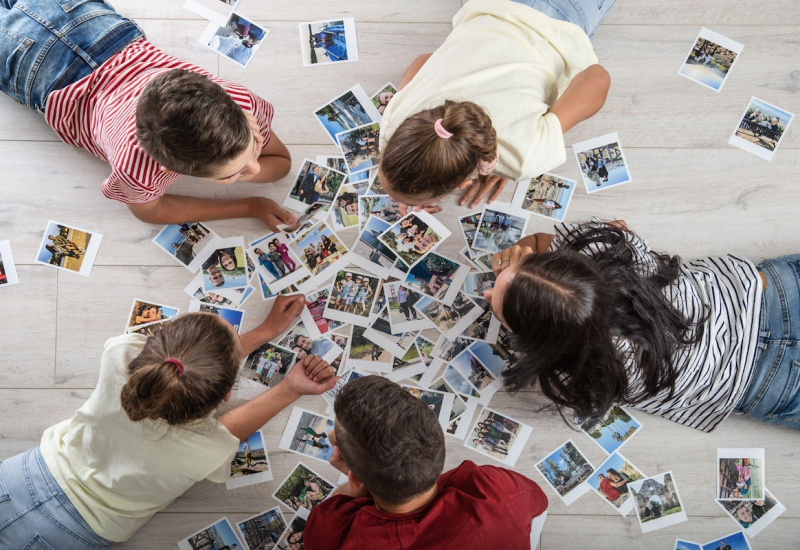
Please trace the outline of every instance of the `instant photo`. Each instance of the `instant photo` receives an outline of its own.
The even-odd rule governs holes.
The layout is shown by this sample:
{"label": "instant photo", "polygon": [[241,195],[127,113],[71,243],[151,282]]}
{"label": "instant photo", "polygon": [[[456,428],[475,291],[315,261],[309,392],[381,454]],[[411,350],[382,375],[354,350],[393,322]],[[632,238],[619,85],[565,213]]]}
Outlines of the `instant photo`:
{"label": "instant photo", "polygon": [[289,451],[327,463],[333,452],[333,447],[328,438],[328,434],[334,427],[334,420],[298,407],[294,407],[279,445],[280,448]]}
{"label": "instant photo", "polygon": [[680,75],[717,92],[721,90],[732,68],[743,49],[743,45],[705,28],[701,29],[684,62],[679,71]]}
{"label": "instant photo", "polygon": [[363,228],[370,216],[373,216],[389,223],[389,227],[401,219],[400,209],[399,203],[388,195],[384,194],[373,194],[368,196],[359,197],[359,207],[361,219],[361,227]]}
{"label": "instant photo", "polygon": [[463,333],[484,311],[462,292],[458,292],[451,307],[427,297],[423,297],[413,306],[422,314],[448,339],[452,341]]}
{"label": "instant photo", "polygon": [[296,512],[302,517],[307,518],[311,510],[331,494],[334,489],[334,485],[324,477],[302,462],[300,461],[272,495],[278,502]]}
{"label": "instant photo", "polygon": [[340,187],[338,192],[330,208],[330,214],[331,220],[334,230],[340,231],[359,227],[359,197],[365,195],[368,188],[368,182],[365,180],[351,183],[349,181]]}
{"label": "instant photo", "polygon": [[310,293],[305,295],[306,307],[301,313],[300,317],[309,334],[312,339],[316,339],[342,325],[342,322],[328,319],[324,316],[324,311],[328,301],[330,289],[322,289],[318,291]]}
{"label": "instant photo", "polygon": [[237,523],[237,528],[248,546],[250,550],[258,549],[265,550],[272,550],[275,546],[273,541],[277,541],[286,528],[286,522],[280,507],[275,507],[261,513],[246,519]]}
{"label": "instant photo", "polygon": [[344,19],[319,21],[299,24],[301,51],[304,67],[327,65],[358,61],[358,48],[354,18],[342,18]]}
{"label": "instant photo", "polygon": [[267,387],[273,387],[281,381],[295,363],[296,355],[292,350],[270,343],[266,343],[255,350],[246,358],[240,374],[241,378],[255,382]]}
{"label": "instant photo", "polygon": [[532,427],[511,418],[491,409],[484,407],[478,415],[466,439],[464,446],[481,454],[499,461],[510,467],[514,466],[532,432]]}
{"label": "instant photo", "polygon": [[314,281],[318,286],[324,284],[341,269],[348,265],[349,261],[348,249],[336,233],[325,222],[318,225],[289,243],[289,247],[313,276]]}
{"label": "instant photo", "polygon": [[380,122],[374,122],[335,134],[335,139],[345,160],[348,174],[352,175],[369,170],[379,165]]}
{"label": "instant photo", "polygon": [[278,346],[292,351],[296,354],[295,361],[299,362],[309,355],[315,355],[330,364],[340,355],[345,351],[329,338],[324,336],[317,338],[312,338],[308,330],[302,320],[297,322],[294,326],[277,341]]}
{"label": "instant photo", "polygon": [[240,335],[245,312],[237,309],[219,306],[192,300],[189,305],[188,312],[201,312],[214,314],[220,317],[231,325],[235,330]]}
{"label": "instant photo", "polygon": [[761,500],[748,501],[732,500],[718,500],[716,501],[738,526],[742,528],[747,535],[752,538],[756,536],[766,527],[787,510],[765,487],[765,498]]}
{"label": "instant photo", "polygon": [[[180,264],[187,268],[190,272],[195,273],[200,269],[202,263],[198,258],[204,249],[217,235],[203,223],[197,222],[192,223],[170,224],[165,226],[152,241],[155,244]],[[218,3],[219,0],[212,0]]]}
{"label": "instant photo", "polygon": [[636,515],[643,533],[649,532],[687,521],[687,516],[682,504],[672,471],[632,482],[628,486],[630,495]]}
{"label": "instant photo", "polygon": [[480,272],[468,274],[464,282],[464,290],[467,295],[471,297],[476,297],[485,299],[485,292],[494,288],[496,277],[492,271],[480,271]]}
{"label": "instant photo", "polygon": [[246,251],[249,257],[255,265],[256,271],[269,286],[272,292],[279,292],[311,275],[311,273],[298,257],[295,251],[289,248],[284,234],[272,233],[250,242]]}
{"label": "instant photo", "polygon": [[305,550],[305,545],[303,541],[303,536],[306,524],[306,520],[298,514],[289,520],[289,525],[278,541],[276,546],[278,550]]}
{"label": "instant photo", "polygon": [[214,545],[220,548],[227,546],[231,549],[235,544],[237,548],[245,548],[239,537],[235,533],[233,528],[227,518],[223,518],[177,543],[180,550],[197,550],[204,547],[208,548],[207,541],[214,541]]}
{"label": "instant photo", "polygon": [[323,209],[327,211],[339,189],[346,179],[346,174],[318,164],[310,159],[306,158],[297,173],[287,196],[282,205],[297,211],[304,212],[312,205],[321,202],[325,205]]}
{"label": "instant photo", "polygon": [[36,258],[37,263],[80,274],[85,277],[89,276],[102,240],[102,235],[50,220],[47,225]]}
{"label": "instant photo", "polygon": [[742,531],[738,531],[710,542],[702,545],[702,550],[753,550],[749,542],[744,535]]}
{"label": "instant photo", "polygon": [[392,272],[392,268],[397,260],[397,255],[377,238],[391,227],[391,223],[374,216],[370,216],[353,247],[349,259],[351,263],[384,279],[388,278]]}
{"label": "instant photo", "polygon": [[321,395],[328,405],[332,407],[340,391],[348,384],[358,379],[370,374],[353,369],[351,369],[340,376],[339,380],[336,382],[335,386]]}
{"label": "instant photo", "polygon": [[472,425],[472,420],[479,405],[477,398],[468,398],[465,403],[461,396],[456,396],[456,402],[464,403],[464,411],[460,413],[457,417],[452,419],[445,434],[457,439],[463,441],[469,432]]}
{"label": "instant photo", "polygon": [[572,148],[579,166],[586,191],[590,194],[630,182],[632,180],[626,159],[620,143],[618,133],[612,133],[573,145]]}
{"label": "instant photo", "polygon": [[220,26],[224,26],[238,5],[239,0],[186,0],[183,5],[184,8]]}
{"label": "instant photo", "polygon": [[[493,344],[497,341],[498,336],[501,325],[500,321],[492,312],[488,304],[486,304],[484,312],[472,323],[466,328],[462,334],[463,337],[481,341],[486,343]],[[476,301],[481,299],[476,297]]]}
{"label": "instant photo", "polygon": [[218,53],[223,57],[244,68],[247,67],[269,32],[249,19],[237,13],[232,13],[227,21],[222,25],[212,22],[208,25],[199,38],[199,42],[206,47]]}
{"label": "instant photo", "polygon": [[[314,111],[314,115],[323,127],[334,144],[338,146],[336,134],[381,120],[381,114],[372,103],[359,83],[345,92]],[[341,172],[346,171],[347,167],[343,157],[328,157],[342,159],[333,166],[329,166]]]}
{"label": "instant photo", "polygon": [[407,214],[379,237],[380,241],[396,253],[401,261],[411,268],[416,264],[428,253],[436,249],[451,233],[437,220],[424,210]]}
{"label": "instant photo", "polygon": [[473,250],[487,252],[491,254],[496,254],[514,245],[524,235],[528,220],[526,216],[522,216],[519,211],[509,205],[496,202],[490,206],[486,206],[483,212],[473,240],[470,244]]}
{"label": "instant photo", "polygon": [[419,301],[422,296],[416,291],[406,288],[397,282],[387,283],[383,285],[383,290],[387,306],[388,316],[391,327],[391,332],[395,334],[404,332],[424,330],[431,327],[430,323],[425,317],[418,313],[414,306]]}
{"label": "instant photo", "polygon": [[642,426],[628,411],[616,405],[609,409],[600,419],[587,421],[581,424],[581,430],[608,454],[618,451],[631,437],[637,433]]}
{"label": "instant photo", "polygon": [[420,375],[425,372],[426,366],[421,357],[420,352],[415,342],[403,356],[394,358],[392,366],[392,372],[385,375],[387,379],[396,382],[407,379],[413,379],[413,377]]}
{"label": "instant photo", "polygon": [[326,318],[356,325],[364,328],[369,327],[372,321],[372,308],[375,301],[379,299],[379,294],[381,290],[381,278],[354,271],[340,270],[336,275],[331,286],[328,291],[329,296],[322,315]]}
{"label": "instant photo", "polygon": [[372,372],[385,374],[391,372],[393,363],[395,356],[379,345],[366,338],[365,334],[366,328],[358,326],[353,326],[353,330],[350,342],[350,347],[348,351],[347,366],[351,369],[359,369],[366,372]]}
{"label": "instant photo", "polygon": [[388,82],[377,92],[370,98],[372,103],[382,115],[389,103],[397,92],[398,91],[396,87],[392,82]]}
{"label": "instant photo", "polygon": [[489,370],[495,377],[499,379],[501,374],[510,363],[513,353],[509,353],[502,345],[490,344],[483,342],[476,342],[469,347],[469,352],[473,354],[480,362],[483,366]]}
{"label": "instant photo", "polygon": [[727,500],[763,500],[765,496],[765,477],[764,448],[719,448],[717,452],[718,487],[716,498]]}
{"label": "instant photo", "polygon": [[443,431],[447,429],[455,398],[454,394],[436,391],[428,389],[422,389],[406,385],[401,385],[402,388],[416,398],[425,403],[438,418]]}
{"label": "instant photo", "polygon": [[0,287],[13,285],[19,282],[15,264],[12,253],[10,242],[7,240],[4,241],[0,241]]}
{"label": "instant photo", "polygon": [[203,281],[203,287],[206,292],[229,289],[231,290],[248,288],[247,262],[243,237],[233,237],[231,238],[215,238],[203,251],[203,255],[199,256],[202,269]]}
{"label": "instant photo", "polygon": [[450,364],[453,367],[469,382],[472,387],[482,394],[487,391],[496,392],[502,382],[467,349],[455,358]]}
{"label": "instant photo", "polygon": [[623,456],[615,452],[604,461],[587,481],[588,485],[607,503],[616,511],[624,516],[631,512],[633,505],[628,488],[628,484],[646,477],[642,472]]}
{"label": "instant photo", "polygon": [[767,161],[771,161],[789,125],[795,115],[755,97],[752,97],[728,143]]}
{"label": "instant photo", "polygon": [[451,305],[470,272],[470,267],[451,260],[432,251],[411,267],[403,282],[403,286],[410,290],[416,291],[433,298],[447,305]]}
{"label": "instant photo", "polygon": [[[702,550],[702,546],[701,544],[683,540],[679,539],[676,539],[674,549],[672,550]],[[719,550],[718,548],[713,550]]]}
{"label": "instant photo", "polygon": [[231,463],[231,478],[225,483],[228,490],[273,480],[273,474],[269,461],[263,433],[259,430],[240,443],[236,454]]}
{"label": "instant photo", "polygon": [[124,333],[130,332],[130,329],[147,325],[157,322],[172,319],[177,316],[180,310],[176,308],[153,302],[138,299],[134,299],[131,308]]}
{"label": "instant photo", "polygon": [[414,344],[416,333],[408,332],[393,334],[389,320],[388,312],[385,307],[374,321],[364,332],[364,337],[388,351],[395,357],[403,357]]}
{"label": "instant photo", "polygon": [[197,273],[190,283],[184,288],[184,292],[196,300],[202,302],[225,307],[240,307],[243,300],[243,295],[234,290],[205,291],[203,281],[202,273]]}
{"label": "instant photo", "polygon": [[543,460],[536,464],[536,468],[559,497],[565,505],[569,506],[590,489],[589,485],[584,482],[590,479],[595,471],[592,465],[570,439],[548,455]]}
{"label": "instant photo", "polygon": [[527,180],[523,180],[518,183],[511,205],[528,213],[560,222],[563,222],[576,187],[577,182],[554,174],[545,173],[537,177]]}

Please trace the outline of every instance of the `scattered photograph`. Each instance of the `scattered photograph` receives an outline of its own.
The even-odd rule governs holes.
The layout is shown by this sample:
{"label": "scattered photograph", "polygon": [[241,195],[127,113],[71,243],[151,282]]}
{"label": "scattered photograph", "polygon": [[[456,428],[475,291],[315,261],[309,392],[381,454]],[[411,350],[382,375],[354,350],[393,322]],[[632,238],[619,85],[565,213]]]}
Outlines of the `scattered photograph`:
{"label": "scattered photograph", "polygon": [[[702,550],[702,546],[701,544],[683,540],[679,539],[676,539],[674,549],[672,550]],[[717,548],[713,550],[718,550]]]}
{"label": "scattered photograph", "polygon": [[235,330],[240,335],[245,312],[237,309],[213,305],[207,303],[203,303],[196,300],[192,300],[189,305],[188,312],[201,312],[210,313],[219,316],[231,325]]}
{"label": "scattered photograph", "polygon": [[390,82],[388,82],[374,95],[370,98],[373,104],[382,116],[389,103],[397,92],[397,88]]}
{"label": "scattered photograph", "polygon": [[592,465],[570,439],[559,447],[536,465],[536,468],[555,491],[564,504],[568,506],[574,502],[591,488],[584,482],[591,478],[595,471]]}
{"label": "scattered photograph", "polygon": [[335,277],[333,282],[328,291],[330,297],[327,301],[323,313],[324,318],[331,319],[364,327],[370,327],[373,305],[381,293],[381,279],[370,275],[344,270],[340,270]]}
{"label": "scattered photograph", "polygon": [[388,195],[387,191],[383,188],[380,179],[379,174],[379,170],[376,168],[369,172],[370,186],[368,193],[370,195]]}
{"label": "scattered photograph", "polygon": [[769,490],[765,489],[765,498],[762,500],[744,501],[736,500],[717,500],[717,502],[725,511],[745,532],[748,536],[752,538],[756,536],[787,509],[773,496]]}
{"label": "scattered photograph", "polygon": [[554,174],[545,173],[535,178],[519,181],[511,205],[532,214],[554,220],[559,222],[563,222],[576,187],[577,182]]}
{"label": "scattered photograph", "polygon": [[272,343],[266,343],[254,351],[246,358],[240,374],[242,378],[253,381],[268,387],[273,387],[283,379],[295,362],[296,354],[289,349],[283,348]]}
{"label": "scattered photograph", "polygon": [[478,211],[459,218],[459,227],[468,245],[472,243],[475,237],[482,213],[481,211]]}
{"label": "scattered photograph", "polygon": [[[359,83],[334,99],[317,109],[314,114],[334,144],[338,146],[336,134],[381,120],[381,114],[372,103]],[[342,159],[332,163],[328,162],[328,166],[340,172],[345,172],[348,167],[343,157],[330,157],[329,158]]]}
{"label": "scattered photograph", "polygon": [[186,0],[183,5],[184,8],[220,26],[224,26],[236,8],[240,0]]}
{"label": "scattered photograph", "polygon": [[298,171],[293,184],[282,205],[297,211],[304,212],[311,206],[320,202],[324,203],[323,210],[327,211],[339,189],[346,179],[346,174],[318,164],[310,159],[306,158]]}
{"label": "scattered photograph", "polygon": [[184,292],[193,298],[201,302],[228,307],[240,307],[243,295],[234,290],[223,290],[207,292],[204,288],[202,273],[197,273],[190,283],[184,288]]}
{"label": "scattered photograph", "polygon": [[647,477],[623,456],[615,452],[604,461],[587,481],[588,485],[606,502],[622,515],[626,515],[634,508],[628,489],[628,483]]}
{"label": "scattered photograph", "polygon": [[420,261],[424,255],[434,250],[443,241],[450,236],[450,231],[431,215],[424,211],[410,212],[397,222],[378,238],[397,254],[399,258],[410,268]]}
{"label": "scattered photograph", "polygon": [[495,283],[496,277],[492,271],[479,271],[481,272],[467,274],[464,284],[464,291],[469,296],[485,299],[485,291],[493,289]]}
{"label": "scattered photograph", "polygon": [[231,463],[231,478],[225,483],[228,490],[273,480],[273,473],[271,469],[262,431],[257,431],[247,439],[241,442],[234,458]]}
{"label": "scattered photograph", "polygon": [[303,536],[306,523],[306,520],[297,514],[290,520],[289,525],[279,540],[276,547],[279,550],[305,550],[305,545],[303,541],[304,537]]}
{"label": "scattered photograph", "polygon": [[396,382],[407,379],[412,379],[416,376],[420,376],[426,371],[426,365],[423,361],[416,343],[401,357],[395,357],[392,366],[392,372],[385,375],[387,379]]}
{"label": "scattered photograph", "polygon": [[294,326],[277,341],[277,345],[285,349],[289,349],[296,354],[295,362],[299,362],[308,355],[314,355],[319,357],[328,363],[332,363],[337,357],[343,353],[344,349],[340,347],[327,336],[322,336],[318,338],[312,338],[308,330],[302,320],[297,322]]}
{"label": "scattered photograph", "polygon": [[[470,397],[476,397],[480,399],[481,395],[474,387],[453,365],[448,365],[445,370],[440,380],[449,387],[451,391],[460,395],[466,399]],[[429,386],[433,389],[437,389],[435,381]]]}
{"label": "scattered photograph", "polygon": [[738,531],[724,537],[702,545],[702,550],[753,550],[742,531]]}
{"label": "scattered photograph", "polygon": [[299,235],[306,232],[312,227],[324,220],[327,215],[325,208],[329,205],[321,200],[308,206],[301,215],[297,217],[295,223],[288,225],[283,224],[277,226],[281,231],[286,234],[288,240],[293,240]]}
{"label": "scattered photograph", "polygon": [[366,328],[359,326],[353,326],[353,330],[348,353],[347,364],[348,368],[362,370],[366,372],[384,373],[390,373],[393,365],[394,355],[377,344],[366,338],[365,334]]}
{"label": "scattered photograph", "polygon": [[[336,156],[316,155],[316,163],[333,169],[342,172],[346,172],[347,169],[344,157],[340,156]],[[340,132],[348,128],[342,127],[332,134],[331,137],[333,140],[334,134]],[[354,124],[353,127],[369,122],[369,118],[358,124]],[[349,177],[347,181],[351,181]]]}
{"label": "scattered photograph", "polygon": [[450,364],[479,392],[482,392],[498,381],[495,375],[494,375],[468,350],[456,357]]}
{"label": "scattered photograph", "polygon": [[750,449],[740,448],[721,448],[717,450],[718,474],[718,489],[716,498],[727,500],[763,500],[765,496],[765,490],[764,449],[754,448]]}
{"label": "scattered photograph", "polygon": [[76,273],[88,278],[92,268],[103,236],[50,220],[46,228],[37,255],[37,263]]}
{"label": "scattered photograph", "polygon": [[473,344],[473,341],[465,338],[457,338],[450,340],[443,336],[440,336],[433,351],[433,355],[442,359],[448,362],[452,360],[468,347]]}
{"label": "scattered photograph", "polygon": [[484,455],[495,459],[509,466],[513,467],[521,453],[532,431],[532,427],[511,418],[491,409],[484,407],[478,415],[465,441],[464,446]]}
{"label": "scattered photograph", "polygon": [[316,292],[306,294],[306,307],[301,313],[301,319],[304,325],[309,332],[311,338],[315,340],[325,334],[345,324],[338,321],[330,320],[323,316],[324,311],[329,297],[329,289],[322,289]]}
{"label": "scattered photograph", "polygon": [[298,256],[301,262],[310,272],[317,284],[323,284],[339,270],[348,265],[348,249],[339,237],[326,222],[316,226],[306,233],[300,236],[289,244],[290,249]]}
{"label": "scattered photograph", "polygon": [[351,263],[384,279],[388,278],[397,259],[397,255],[378,239],[378,236],[390,228],[392,224],[375,216],[370,216],[352,250],[349,258]]}
{"label": "scattered photograph", "polygon": [[619,141],[618,133],[612,133],[573,145],[572,148],[579,166],[586,191],[590,194],[632,181],[625,156]]}
{"label": "scattered photograph", "polygon": [[643,425],[632,417],[628,411],[618,406],[614,406],[599,419],[587,421],[581,424],[581,430],[603,449],[606,453],[611,454],[623,446]]}
{"label": "scattered photograph", "polygon": [[311,510],[331,494],[335,488],[333,484],[318,473],[300,461],[272,495],[277,500],[300,515],[306,517]]}
{"label": "scattered photograph", "polygon": [[729,140],[729,144],[755,155],[767,161],[771,161],[777,148],[794,116],[795,115],[754,97],[752,97],[733,134]]}
{"label": "scattered photograph", "polygon": [[429,387],[434,378],[439,374],[442,366],[444,366],[444,361],[434,355],[433,351],[435,347],[435,343],[418,334],[415,344],[419,351],[420,357],[425,367],[423,373],[409,377],[421,387]]}
{"label": "scattered photograph", "polygon": [[396,223],[402,216],[399,211],[399,203],[387,194],[371,194],[363,197],[359,197],[359,207],[362,229],[371,215],[389,223],[390,225]]}
{"label": "scattered photograph", "polygon": [[248,285],[248,281],[245,250],[243,237],[234,237],[230,238],[215,238],[203,251],[203,255],[199,256],[202,268],[204,291],[211,291],[229,289],[245,289]]}
{"label": "scattered photograph", "polygon": [[[204,224],[197,222],[192,223],[170,224],[165,226],[152,241],[155,244],[170,256],[193,273],[197,272],[201,263],[197,258],[203,250],[217,235]],[[220,0],[212,0],[218,2]]]}
{"label": "scattered photograph", "polygon": [[19,282],[10,244],[8,240],[0,241],[0,286],[7,286],[17,284]]}
{"label": "scattered photograph", "polygon": [[406,332],[393,334],[389,320],[389,315],[385,306],[376,318],[364,333],[364,337],[391,353],[396,358],[403,357],[414,344],[416,336],[416,332]]}
{"label": "scattered photograph", "polygon": [[321,397],[332,407],[339,393],[347,384],[370,374],[351,369],[341,375],[333,388],[323,393]]}
{"label": "scattered photograph", "polygon": [[470,244],[473,250],[488,252],[493,255],[512,246],[523,237],[528,220],[513,208],[503,204],[495,202],[490,206],[486,206],[482,214],[474,239]]}
{"label": "scattered photograph", "polygon": [[143,335],[147,337],[153,336],[164,328],[165,328],[166,324],[170,322],[170,320],[166,320],[164,321],[159,321],[135,327],[129,328],[127,332],[133,334],[139,334]]}
{"label": "scattered photograph", "polygon": [[286,450],[319,460],[327,464],[333,452],[333,448],[328,439],[328,434],[334,427],[333,419],[325,417],[298,407],[294,407],[279,445],[280,448]]}
{"label": "scattered photograph", "polygon": [[223,56],[243,68],[247,67],[256,52],[269,32],[249,19],[234,12],[223,26],[213,22],[208,25],[201,35],[199,42],[203,45]]}
{"label": "scattered photograph", "polygon": [[442,392],[429,389],[422,389],[406,385],[401,385],[401,387],[416,398],[425,403],[438,418],[443,431],[447,429],[454,404],[455,395],[451,393]]}
{"label": "scattered photograph", "polygon": [[485,312],[463,293],[459,291],[454,300],[452,306],[445,305],[428,297],[423,297],[413,306],[428,319],[447,339],[453,340],[460,335]]}
{"label": "scattered photograph", "polygon": [[349,174],[354,174],[365,171],[378,166],[380,157],[379,148],[380,122],[374,122],[335,134],[335,139],[345,159]]}
{"label": "scattered photograph", "polygon": [[350,344],[350,340],[352,336],[352,326],[348,325],[345,330],[348,334],[331,333],[330,336],[331,340],[345,351],[332,362],[329,365],[336,370],[337,374],[341,376],[349,368],[346,360],[349,355]]}
{"label": "scattered photograph", "polygon": [[458,409],[458,414],[454,416],[451,412],[451,419],[445,434],[463,441],[467,435],[472,424],[472,420],[479,404],[477,399],[467,399],[466,403],[461,396],[457,395],[454,404],[454,413]]}
{"label": "scattered photograph", "polygon": [[387,306],[388,316],[391,327],[391,332],[395,334],[412,331],[418,331],[430,328],[429,322],[421,315],[417,311],[413,306],[419,301],[421,295],[414,291],[401,286],[399,281],[383,284],[383,290]]}
{"label": "scattered photograph", "polygon": [[288,247],[285,234],[270,233],[250,243],[246,251],[249,257],[255,265],[256,271],[269,286],[272,292],[278,292],[292,285],[309,276],[310,272],[297,256],[296,252]]}
{"label": "scattered photograph", "polygon": [[243,544],[236,534],[227,518],[225,516],[213,524],[206,527],[183,540],[177,543],[180,550],[205,550],[211,548],[217,548],[222,549],[227,546],[230,549],[241,549],[245,548]]}
{"label": "scattered photograph", "polygon": [[[463,337],[481,341],[486,343],[493,344],[497,341],[498,336],[501,325],[500,321],[492,312],[488,303],[483,305],[479,303],[480,306],[485,308],[482,314],[466,328],[462,334]],[[476,301],[481,299],[476,297]]]}
{"label": "scattered photograph", "polygon": [[307,67],[358,61],[358,49],[354,18],[342,18],[344,19],[299,23],[301,50],[304,67]]}
{"label": "scattered photograph", "polygon": [[403,286],[410,290],[416,291],[431,297],[447,305],[452,305],[453,301],[470,273],[470,267],[456,262],[434,252],[430,252],[426,256],[411,267],[403,282]]}
{"label": "scattered photograph", "polygon": [[492,270],[492,261],[493,253],[486,253],[482,251],[475,251],[470,249],[473,257],[472,260],[478,268],[480,270]]}
{"label": "scattered photograph", "polygon": [[[261,293],[262,301],[267,301],[275,298],[279,295],[286,295],[300,292],[296,285],[292,285],[280,291],[272,291],[266,282],[260,274],[257,275],[259,289]],[[298,284],[303,282],[305,281],[298,281]]]}
{"label": "scattered photograph", "polygon": [[513,355],[501,345],[494,345],[483,342],[476,342],[470,346],[469,350],[495,377],[499,379],[501,373],[509,364]]}
{"label": "scattered photograph", "polygon": [[281,535],[286,530],[286,523],[282,513],[280,507],[275,507],[257,515],[237,523],[239,531],[250,550],[270,550],[274,549]]}
{"label": "scattered photograph", "polygon": [[713,90],[719,92],[723,86],[731,70],[744,46],[706,28],[701,29],[683,64],[679,70],[679,74],[689,79]]}
{"label": "scattered photograph", "polygon": [[172,319],[177,316],[180,310],[173,307],[142,300],[134,299],[124,333],[130,332],[130,329],[157,322]]}
{"label": "scattered photograph", "polygon": [[668,472],[631,482],[628,486],[636,515],[643,533],[645,533],[687,521],[687,517],[680,498],[672,472]]}
{"label": "scattered photograph", "polygon": [[365,195],[369,185],[367,180],[352,182],[348,182],[341,186],[337,195],[334,200],[330,209],[330,214],[334,229],[338,231],[359,227],[360,216],[359,215],[359,197]]}

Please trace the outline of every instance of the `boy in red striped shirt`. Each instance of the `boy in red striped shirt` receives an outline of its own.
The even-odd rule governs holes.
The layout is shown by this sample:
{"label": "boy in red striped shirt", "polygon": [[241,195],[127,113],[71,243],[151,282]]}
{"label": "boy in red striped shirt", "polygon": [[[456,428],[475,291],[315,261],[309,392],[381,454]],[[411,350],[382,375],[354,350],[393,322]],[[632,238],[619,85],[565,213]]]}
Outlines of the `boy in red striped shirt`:
{"label": "boy in red striped shirt", "polygon": [[220,79],[201,68],[167,55],[148,42],[136,23],[117,14],[109,4],[96,0],[0,0],[0,51],[0,57],[9,60],[0,66],[0,90],[41,114],[64,142],[87,150],[111,165],[111,175],[101,184],[105,197],[125,203],[134,215],[142,221],[161,224],[257,216],[273,229],[280,223],[293,223],[295,217],[272,201],[261,197],[232,200],[204,199],[168,194],[165,189],[183,175],[195,176],[224,186],[239,180],[260,183],[274,182],[288,174],[292,162],[288,150],[271,131],[273,106],[242,85]]}

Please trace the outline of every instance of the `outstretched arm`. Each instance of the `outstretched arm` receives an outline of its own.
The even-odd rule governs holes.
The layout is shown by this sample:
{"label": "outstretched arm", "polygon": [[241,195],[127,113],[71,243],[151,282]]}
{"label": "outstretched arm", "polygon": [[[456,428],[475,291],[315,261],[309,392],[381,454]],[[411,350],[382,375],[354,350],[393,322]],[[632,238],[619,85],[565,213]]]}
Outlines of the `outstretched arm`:
{"label": "outstretched arm", "polygon": [[405,72],[398,87],[398,91],[403,89],[414,77],[419,71],[427,60],[433,55],[431,52],[427,54],[423,54],[414,59],[414,60]]}
{"label": "outstretched arm", "polygon": [[609,73],[600,64],[594,64],[576,75],[563,93],[548,111],[558,116],[564,134],[579,123],[589,118],[598,112],[605,103],[611,82]]}

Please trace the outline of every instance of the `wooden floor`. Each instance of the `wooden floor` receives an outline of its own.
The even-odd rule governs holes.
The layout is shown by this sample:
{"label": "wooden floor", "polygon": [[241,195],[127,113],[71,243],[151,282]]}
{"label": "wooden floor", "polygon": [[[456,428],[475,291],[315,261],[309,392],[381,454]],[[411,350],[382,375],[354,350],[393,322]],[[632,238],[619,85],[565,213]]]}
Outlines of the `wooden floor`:
{"label": "wooden floor", "polygon": [[[593,40],[600,61],[610,72],[613,84],[606,107],[566,136],[567,145],[616,130],[627,153],[634,182],[590,197],[578,189],[567,221],[623,218],[656,248],[691,257],[737,252],[753,260],[800,251],[800,123],[794,122],[771,164],[726,144],[751,95],[800,114],[800,10],[794,0],[618,0]],[[44,428],[71,416],[90,394],[96,382],[103,341],[121,332],[134,296],[186,308],[190,300],[182,291],[191,276],[150,242],[160,228],[137,222],[123,205],[104,199],[99,188],[108,167],[87,153],[61,144],[39,116],[0,96],[0,239],[11,239],[21,283],[0,291],[0,457],[7,458],[36,445]],[[336,153],[311,111],[358,82],[371,94],[388,80],[398,83],[405,67],[417,55],[434,50],[445,38],[462,0],[340,0],[336,2],[242,0],[240,11],[271,31],[246,71],[196,43],[206,23],[182,8],[179,0],[111,0],[122,14],[135,18],[156,45],[228,79],[244,83],[276,105],[275,131],[292,150],[295,169],[303,157]],[[548,487],[551,506],[540,544],[543,549],[672,549],[675,537],[704,542],[738,530],[714,501],[716,447],[765,447],[767,486],[789,511],[753,541],[753,549],[797,549],[800,541],[800,433],[732,417],[710,436],[640,413],[645,428],[624,447],[624,454],[648,475],[673,470],[690,521],[643,536],[633,517],[622,518],[590,492],[567,509]],[[225,486],[201,482],[161,513],[120,549],[163,549],[224,515],[237,521],[273,506],[274,482],[226,492]],[[597,467],[604,453],[585,435],[570,431],[555,414],[534,412],[543,401],[537,393],[495,396],[491,406],[535,427],[516,469],[542,483],[533,464],[570,437]],[[90,279],[35,264],[33,258],[48,218],[102,233],[104,239]],[[336,67],[302,68],[296,23],[343,16],[356,17],[361,61]],[[715,93],[676,74],[701,25],[746,45],[722,93]],[[267,186],[241,184],[221,188],[189,178],[174,185],[171,192],[221,198],[261,194],[281,201],[289,181]],[[277,442],[289,416],[286,410],[265,427],[276,478],[281,480],[299,459],[277,449]],[[209,223],[221,236],[262,235],[264,227],[252,219]],[[453,258],[462,245],[453,214],[463,212],[452,197],[441,219],[455,234],[443,247]],[[489,461],[448,440],[448,468],[464,460]],[[247,303],[246,329],[262,321],[269,307],[254,297]],[[554,172],[576,179],[579,172],[569,150],[567,163]],[[322,412],[325,403],[319,398],[305,398],[300,405]],[[532,218],[528,231],[548,231],[548,223]],[[319,462],[319,472],[335,480],[333,469]],[[352,231],[341,234],[352,242]]]}

